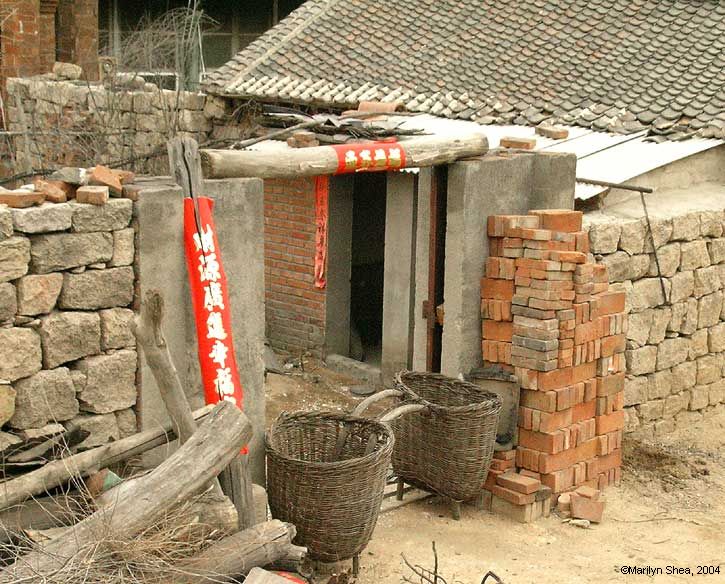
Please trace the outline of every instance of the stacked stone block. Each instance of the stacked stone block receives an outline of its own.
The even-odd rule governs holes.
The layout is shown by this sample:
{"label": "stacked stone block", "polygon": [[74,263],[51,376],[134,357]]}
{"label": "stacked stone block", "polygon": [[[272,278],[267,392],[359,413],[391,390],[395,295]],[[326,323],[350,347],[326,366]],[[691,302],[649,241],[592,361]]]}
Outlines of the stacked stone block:
{"label": "stacked stone block", "polygon": [[134,229],[130,226],[134,203],[126,198],[114,198],[100,206],[79,203],[74,200],[57,204],[48,202],[28,208],[11,208],[0,204],[0,438],[0,451],[19,439],[57,431],[58,424],[73,423],[91,432],[80,448],[91,447],[136,432],[135,418],[137,355],[131,327],[134,292]]}
{"label": "stacked stone block", "polygon": [[598,261],[608,269],[610,281],[617,283],[625,292],[629,323],[626,340],[625,431],[651,436],[667,434],[679,427],[687,427],[722,408],[725,401],[725,305],[722,298],[725,285],[725,214],[721,211],[694,211],[665,217],[652,217],[652,239],[644,219],[624,220],[596,215],[587,218],[592,251]]}
{"label": "stacked stone block", "polygon": [[140,78],[135,78],[131,84],[89,84],[85,81],[56,79],[50,75],[8,79],[5,118],[8,131],[16,132],[5,145],[15,162],[3,169],[6,174],[13,174],[13,168],[51,168],[59,166],[87,166],[97,163],[113,166],[123,164],[148,174],[168,174],[168,163],[163,155],[168,135],[175,134],[191,137],[201,143],[208,141],[216,124],[222,127],[225,110],[223,100],[198,93],[163,90],[152,84],[144,84]]}
{"label": "stacked stone block", "polygon": [[[624,355],[627,325],[624,293],[609,289],[606,267],[595,264],[589,252],[589,238],[582,228],[582,214],[573,210],[532,211],[528,216],[490,216],[488,227],[491,255],[486,264],[486,276],[482,282],[483,330],[483,355],[486,366],[496,365],[512,370],[521,387],[518,442],[516,465],[525,474],[558,493],[586,484],[595,488],[602,488],[620,479],[622,430],[624,423]],[[510,315],[501,310],[501,320],[497,320],[494,301],[510,307]]]}

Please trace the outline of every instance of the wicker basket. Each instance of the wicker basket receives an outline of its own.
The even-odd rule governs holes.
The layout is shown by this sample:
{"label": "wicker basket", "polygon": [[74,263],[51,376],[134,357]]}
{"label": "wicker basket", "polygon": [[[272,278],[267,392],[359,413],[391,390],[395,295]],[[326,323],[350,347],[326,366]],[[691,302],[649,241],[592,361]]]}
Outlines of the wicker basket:
{"label": "wicker basket", "polygon": [[392,423],[396,439],[393,457],[393,467],[397,476],[408,483],[458,501],[470,500],[480,493],[488,472],[493,452],[499,413],[502,406],[500,397],[474,384],[432,373],[402,372],[397,375],[397,385],[406,400],[422,401],[429,409],[399,418]]}
{"label": "wicker basket", "polygon": [[[268,497],[273,517],[295,524],[297,531],[296,543],[307,546],[309,557],[325,562],[339,561],[355,557],[364,549],[373,533],[381,504],[394,443],[393,435],[389,427],[379,422],[349,415],[327,412],[298,412],[280,414],[267,435]],[[338,438],[344,429],[347,434],[340,456],[335,456]],[[376,436],[377,443],[371,454],[365,454],[371,434]]]}

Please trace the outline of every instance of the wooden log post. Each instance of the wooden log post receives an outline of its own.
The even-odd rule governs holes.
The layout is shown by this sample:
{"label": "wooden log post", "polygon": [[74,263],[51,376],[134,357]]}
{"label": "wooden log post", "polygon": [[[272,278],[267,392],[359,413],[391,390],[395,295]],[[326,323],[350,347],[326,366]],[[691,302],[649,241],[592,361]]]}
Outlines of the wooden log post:
{"label": "wooden log post", "polygon": [[[205,149],[200,151],[202,169],[205,177],[214,179],[244,177],[275,178],[287,178],[337,174],[339,162],[337,152],[332,146],[324,146],[296,149],[282,147],[263,150],[225,150]],[[429,136],[412,138],[399,141],[405,151],[406,167],[421,167],[448,164],[462,158],[483,155],[488,151],[488,141],[484,134],[473,133],[455,137]]]}
{"label": "wooden log post", "polygon": [[225,468],[252,436],[252,426],[243,412],[230,403],[222,402],[216,405],[209,417],[188,441],[150,473],[136,480],[121,484],[117,489],[115,506],[101,509],[48,542],[43,548],[20,557],[17,561],[0,572],[0,584],[41,581],[61,571],[67,570],[72,573],[82,570],[82,566],[73,564],[91,561],[94,549],[103,543],[106,536],[117,542],[132,537],[146,527],[154,524],[171,508],[199,490]]}
{"label": "wooden log post", "polygon": [[[158,290],[153,289],[147,291],[141,306],[140,313],[134,320],[134,332],[140,347],[155,380],[161,396],[171,420],[172,427],[179,438],[180,444],[184,444],[194,433],[197,426],[176,369],[172,360],[169,349],[163,334],[162,327],[164,308],[164,302],[163,298]],[[218,480],[214,479],[212,483],[215,492],[219,495],[223,494]]]}
{"label": "wooden log post", "polygon": [[201,584],[223,580],[235,576],[248,574],[252,568],[265,566],[279,562],[300,564],[306,555],[306,548],[292,544],[296,531],[293,525],[275,519],[255,526],[227,537],[209,546],[197,556],[178,565],[180,576],[175,580],[175,584]]}
{"label": "wooden log post", "polygon": [[[129,437],[74,455],[52,461],[36,470],[0,484],[0,510],[6,509],[37,495],[42,495],[72,479],[85,477],[102,468],[116,464],[168,443],[176,438],[169,423],[159,427],[135,434]],[[195,419],[201,421],[210,415],[214,406],[206,406],[194,412]]]}

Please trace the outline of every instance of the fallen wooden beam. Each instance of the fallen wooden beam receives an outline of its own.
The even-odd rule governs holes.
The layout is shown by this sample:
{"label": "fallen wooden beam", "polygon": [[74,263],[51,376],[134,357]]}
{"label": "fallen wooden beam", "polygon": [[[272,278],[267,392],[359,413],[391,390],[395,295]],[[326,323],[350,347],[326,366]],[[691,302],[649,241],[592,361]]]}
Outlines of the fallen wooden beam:
{"label": "fallen wooden beam", "polygon": [[253,433],[251,424],[243,412],[230,403],[218,403],[207,419],[187,442],[151,472],[135,481],[130,481],[119,486],[114,507],[101,509],[79,523],[67,529],[61,536],[51,540],[39,550],[28,553],[0,572],[0,584],[9,584],[20,581],[41,581],[66,570],[73,574],[81,570],[83,564],[92,561],[95,550],[104,543],[105,536],[116,542],[130,538],[146,527],[154,524],[171,508],[198,491],[230,463]]}
{"label": "fallen wooden beam", "polygon": [[[339,164],[338,153],[331,145],[298,149],[288,148],[278,148],[262,150],[220,150],[208,149],[200,151],[202,168],[205,177],[211,179],[246,177],[273,178],[286,178],[337,174]],[[469,134],[457,137],[430,136],[411,138],[398,142],[405,152],[405,167],[424,167],[451,163],[462,158],[483,155],[488,151],[488,140],[483,134]]]}
{"label": "fallen wooden beam", "polygon": [[[162,426],[136,434],[129,437],[71,456],[55,460],[36,470],[0,484],[0,510],[4,510],[37,495],[42,495],[74,478],[82,478],[98,470],[118,463],[170,442],[176,438],[171,428],[171,422]],[[213,406],[207,406],[194,412],[195,419],[201,421],[211,414]]]}
{"label": "fallen wooden beam", "polygon": [[175,584],[202,584],[208,582],[214,582],[231,577],[248,574],[253,568],[265,566],[278,562],[294,562],[299,566],[306,554],[306,548],[292,544],[292,540],[297,532],[293,525],[276,520],[272,520],[241,531],[212,544],[195,557],[178,565],[180,575],[174,580]]}

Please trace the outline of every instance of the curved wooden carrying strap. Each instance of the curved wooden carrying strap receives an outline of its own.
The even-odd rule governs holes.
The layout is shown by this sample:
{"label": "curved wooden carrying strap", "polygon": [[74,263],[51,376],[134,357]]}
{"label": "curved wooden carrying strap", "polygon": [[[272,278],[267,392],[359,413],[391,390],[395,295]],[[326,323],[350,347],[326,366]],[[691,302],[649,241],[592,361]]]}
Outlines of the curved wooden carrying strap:
{"label": "curved wooden carrying strap", "polygon": [[[402,391],[394,389],[388,389],[377,393],[365,399],[352,411],[351,415],[360,417],[373,404],[388,398],[393,397],[399,398],[405,396]],[[403,403],[380,415],[379,421],[384,424],[388,424],[395,419],[403,415],[426,409],[425,405],[417,403]],[[348,428],[343,427],[338,438],[333,456],[333,460],[337,460],[342,453],[349,434]],[[377,437],[373,432],[369,438],[366,448],[365,455],[371,454],[374,450],[377,443]]]}

